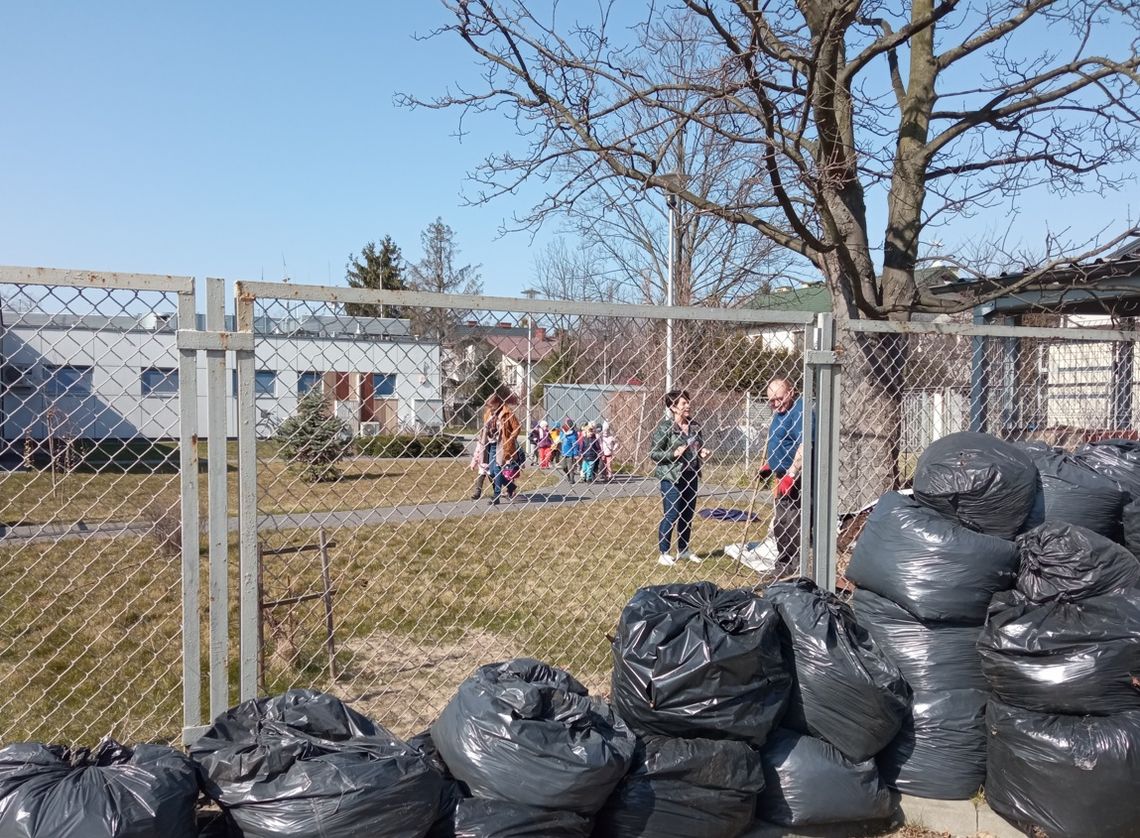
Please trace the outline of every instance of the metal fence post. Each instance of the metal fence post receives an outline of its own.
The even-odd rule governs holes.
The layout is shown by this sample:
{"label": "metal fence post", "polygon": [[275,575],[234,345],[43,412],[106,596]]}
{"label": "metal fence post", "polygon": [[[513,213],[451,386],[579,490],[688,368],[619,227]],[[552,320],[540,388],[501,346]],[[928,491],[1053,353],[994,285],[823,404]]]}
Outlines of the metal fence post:
{"label": "metal fence post", "polygon": [[818,339],[818,326],[807,324],[804,329],[804,348],[802,401],[803,405],[802,452],[800,531],[800,576],[815,577],[812,571],[811,542],[815,468],[815,442],[813,429],[815,408],[816,369],[814,355]]}
{"label": "metal fence post", "polygon": [[[180,493],[182,586],[182,651],[183,741],[189,745],[202,723],[201,712],[200,617],[199,610],[200,566],[199,486],[197,350],[180,345],[178,352]],[[197,328],[195,291],[178,293],[178,330]]]}
{"label": "metal fence post", "polygon": [[[209,602],[209,662],[210,674],[209,697],[210,717],[214,718],[230,706],[228,676],[229,641],[228,632],[228,532],[226,392],[226,352],[221,346],[206,350],[207,395],[208,485]],[[206,327],[209,332],[219,333],[225,331],[224,279],[206,278]]]}
{"label": "metal fence post", "polygon": [[259,559],[257,517],[257,444],[254,382],[255,376],[255,354],[253,344],[254,296],[242,292],[241,283],[235,283],[236,332],[249,334],[251,342],[248,348],[236,351],[237,385],[238,487],[239,517],[239,610],[240,666],[239,683],[240,701],[256,697],[260,679],[259,666],[260,611],[258,589]]}
{"label": "metal fence post", "polygon": [[839,433],[839,385],[840,369],[835,348],[835,325],[833,315],[828,312],[817,315],[816,336],[816,350],[812,358],[818,378],[818,407],[816,423],[816,457],[813,534],[815,579],[820,586],[829,591],[835,590],[837,580],[836,549],[838,517],[837,496]]}

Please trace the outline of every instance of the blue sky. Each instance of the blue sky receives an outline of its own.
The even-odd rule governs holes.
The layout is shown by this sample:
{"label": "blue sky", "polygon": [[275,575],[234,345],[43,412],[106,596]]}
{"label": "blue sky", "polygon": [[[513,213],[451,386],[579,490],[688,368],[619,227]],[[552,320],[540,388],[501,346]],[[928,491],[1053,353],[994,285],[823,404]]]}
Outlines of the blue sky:
{"label": "blue sky", "polygon": [[480,263],[488,292],[515,293],[530,281],[534,247],[527,234],[496,241],[496,229],[513,204],[478,209],[461,206],[464,176],[510,127],[496,122],[461,144],[454,136],[457,114],[396,108],[391,101],[397,90],[429,95],[474,71],[464,47],[453,41],[415,42],[411,36],[442,21],[443,9],[429,1],[392,3],[20,3],[4,2],[0,14],[0,88],[5,125],[0,142],[0,263],[279,280],[285,271],[297,281],[343,284],[345,261],[367,241],[391,234],[410,259],[419,258],[419,232],[439,215],[456,230],[461,263]]}
{"label": "blue sky", "polygon": [[[412,261],[420,256],[419,232],[438,215],[456,230],[461,263],[479,263],[487,292],[514,295],[533,282],[533,260],[555,231],[495,238],[502,219],[529,206],[540,188],[486,207],[463,207],[464,176],[489,151],[512,143],[512,125],[490,116],[469,125],[473,132],[459,143],[456,113],[398,109],[391,100],[398,90],[428,97],[477,72],[469,50],[453,37],[420,42],[412,38],[446,19],[436,2],[198,2],[0,2],[0,105],[5,118],[0,143],[0,263],[276,280],[287,274],[297,281],[343,284],[345,260],[367,241],[390,233]],[[1074,225],[1074,235],[1086,235],[1129,214],[1128,194],[1026,201],[1017,217],[1015,239],[1039,240],[1048,222]],[[986,215],[954,231],[963,240],[1009,223],[1005,212]]]}

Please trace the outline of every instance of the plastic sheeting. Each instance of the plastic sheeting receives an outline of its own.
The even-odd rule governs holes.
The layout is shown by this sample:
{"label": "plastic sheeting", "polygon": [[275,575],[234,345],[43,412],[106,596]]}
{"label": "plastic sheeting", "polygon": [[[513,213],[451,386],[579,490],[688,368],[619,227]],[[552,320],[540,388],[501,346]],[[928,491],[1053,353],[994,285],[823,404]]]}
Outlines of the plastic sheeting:
{"label": "plastic sheeting", "polygon": [[195,807],[199,791],[195,766],[188,757],[168,747],[144,744],[129,749],[112,740],[105,740],[93,751],[68,749],[62,746],[31,743],[14,744],[0,749],[0,836],[7,838],[191,838],[197,835]]}
{"label": "plastic sheeting", "polygon": [[299,689],[274,697],[250,700],[222,714],[189,751],[198,764],[205,792],[225,809],[247,838],[274,838],[278,836],[319,835],[323,838],[348,838],[372,833],[398,838],[422,838],[437,819],[446,788],[444,779],[419,752],[333,697],[319,692]]}
{"label": "plastic sheeting", "polygon": [[607,838],[731,838],[744,832],[753,820],[757,796],[764,786],[764,771],[760,754],[746,743],[728,740],[680,739],[650,736],[640,743],[634,768],[618,787],[598,816],[595,834]]}
{"label": "plastic sheeting", "polygon": [[922,453],[917,464],[913,483],[914,495],[920,502],[976,531],[1008,539],[1020,531],[1033,505],[1039,486],[1037,469],[1029,455],[1012,444],[986,434],[971,432],[960,432],[948,435],[934,442]]}
{"label": "plastic sheeting", "polygon": [[498,800],[469,798],[460,801],[455,815],[454,832],[455,838],[590,838],[593,824],[589,818],[573,812],[551,810]]}
{"label": "plastic sheeting", "polygon": [[1013,587],[1018,567],[1018,548],[1013,542],[973,531],[906,496],[891,491],[879,500],[859,537],[846,574],[846,578],[858,586],[889,598],[920,619],[983,623],[992,593]]}
{"label": "plastic sheeting", "polygon": [[858,589],[853,598],[853,608],[858,621],[874,639],[879,649],[898,666],[905,679],[915,692],[929,692],[945,689],[988,689],[976,648],[981,629],[979,625],[956,623],[926,623],[917,620],[906,610],[887,599],[864,589]]}
{"label": "plastic sheeting", "polygon": [[599,810],[630,766],[637,740],[606,702],[587,695],[587,689],[567,673],[531,658],[485,665],[463,683],[431,728],[432,739],[447,767],[475,796],[588,815]]}
{"label": "plastic sheeting", "polygon": [[779,618],[772,606],[746,589],[722,590],[709,582],[646,587],[637,591],[622,612],[612,646],[613,660],[612,700],[617,711],[638,734],[741,739],[760,747],[784,711],[793,679],[781,649]]}
{"label": "plastic sheeting", "polygon": [[774,605],[785,626],[784,636],[794,663],[795,679],[783,726],[826,740],[851,760],[858,762],[871,758],[890,742],[898,732],[910,708],[911,690],[897,666],[878,648],[868,631],[858,624],[851,607],[806,578],[770,584],[762,595]]}
{"label": "plastic sheeting", "polygon": [[1101,535],[1071,524],[1048,522],[1020,536],[1018,540],[1021,554],[1021,565],[1016,588],[1034,602],[1041,603],[1055,599],[1074,601],[1136,586],[1140,581],[1140,561],[1128,550]]}
{"label": "plastic sheeting", "polygon": [[1137,781],[1140,776],[1140,710],[1106,717],[1089,716],[1081,717],[1039,714],[991,700],[987,713],[989,744],[986,801],[996,813],[1025,828],[1035,824],[1052,838],[1123,838],[1140,834],[1140,797],[1137,793]]}
{"label": "plastic sheeting", "polygon": [[780,727],[771,736],[762,753],[766,784],[760,800],[759,814],[763,820],[786,826],[800,826],[886,819],[892,815],[899,799],[882,781],[873,759],[856,762],[847,759],[835,748],[822,740]]}
{"label": "plastic sheeting", "polygon": [[1105,715],[1140,709],[1140,588],[1127,591],[1085,599],[1075,603],[1056,600],[1039,605],[1029,602],[1020,592],[1008,592],[995,596],[988,621],[978,643],[983,669],[993,691],[1003,702],[1038,712]]}
{"label": "plastic sheeting", "polygon": [[1121,542],[1123,538],[1122,525],[1123,511],[1129,497],[1114,481],[1097,473],[1070,455],[1054,452],[1035,456],[1035,462],[1039,471],[1042,491],[1040,520],[1033,520],[1037,513],[1031,513],[1029,523],[1036,525],[1046,521],[1060,521],[1082,526],[1116,542]]}
{"label": "plastic sheeting", "polygon": [[883,780],[890,786],[913,796],[940,799],[969,799],[986,781],[986,743],[985,710],[988,693],[980,690],[953,689],[935,693],[915,693],[912,715],[894,742],[876,758]]}

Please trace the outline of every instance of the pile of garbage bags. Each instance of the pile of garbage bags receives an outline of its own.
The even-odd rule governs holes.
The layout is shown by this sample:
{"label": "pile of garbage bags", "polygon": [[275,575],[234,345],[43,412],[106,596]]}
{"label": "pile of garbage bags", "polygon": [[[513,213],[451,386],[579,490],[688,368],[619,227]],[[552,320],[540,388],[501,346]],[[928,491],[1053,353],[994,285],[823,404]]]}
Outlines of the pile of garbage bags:
{"label": "pile of garbage bags", "polygon": [[[750,824],[753,808],[764,821],[792,826],[887,818],[896,810],[897,798],[880,782],[872,755],[895,736],[909,710],[910,691],[897,667],[876,649],[873,639],[857,625],[850,608],[806,579],[771,584],[764,591],[722,590],[709,583],[658,586],[639,589],[621,614],[613,642],[613,705],[642,739],[634,768],[599,816],[600,835],[694,838],[737,835]],[[836,786],[843,788],[843,806],[837,805]]]}
{"label": "pile of garbage bags", "polygon": [[915,471],[913,496],[892,492],[881,497],[859,538],[845,576],[858,587],[853,600],[856,618],[900,671],[913,691],[912,707],[897,736],[876,757],[887,785],[914,796],[947,799],[967,799],[984,785],[986,774],[986,738],[985,717],[988,689],[976,647],[992,596],[1014,587],[1020,558],[1014,538],[1040,504],[1040,477],[1031,455],[1019,447],[984,434],[958,432],[935,442],[921,455]]}
{"label": "pile of garbage bags", "polygon": [[987,711],[988,749],[987,801],[995,811],[1022,828],[1038,827],[1050,835],[1135,835],[1140,818],[1140,803],[1135,794],[1140,765],[1140,563],[1126,548],[1095,532],[1066,522],[1044,523],[1021,537],[1022,565],[1016,588],[994,597],[978,646],[984,672],[994,692]]}

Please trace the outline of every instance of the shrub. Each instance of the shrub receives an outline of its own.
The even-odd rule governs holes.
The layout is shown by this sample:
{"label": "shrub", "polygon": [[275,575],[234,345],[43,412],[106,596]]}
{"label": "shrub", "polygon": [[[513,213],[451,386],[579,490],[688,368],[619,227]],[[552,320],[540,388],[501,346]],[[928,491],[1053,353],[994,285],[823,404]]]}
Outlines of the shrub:
{"label": "shrub", "polygon": [[290,462],[303,466],[301,477],[307,482],[334,481],[341,475],[336,463],[348,453],[352,445],[351,431],[344,421],[332,415],[319,390],[314,389],[300,401],[296,413],[281,424],[275,436],[280,445],[278,454]]}
{"label": "shrub", "polygon": [[358,444],[360,452],[365,455],[385,458],[408,457],[416,458],[457,457],[462,455],[465,447],[463,441],[453,436],[442,435],[438,436],[412,435],[408,434],[396,435],[383,434],[375,436],[360,438]]}

